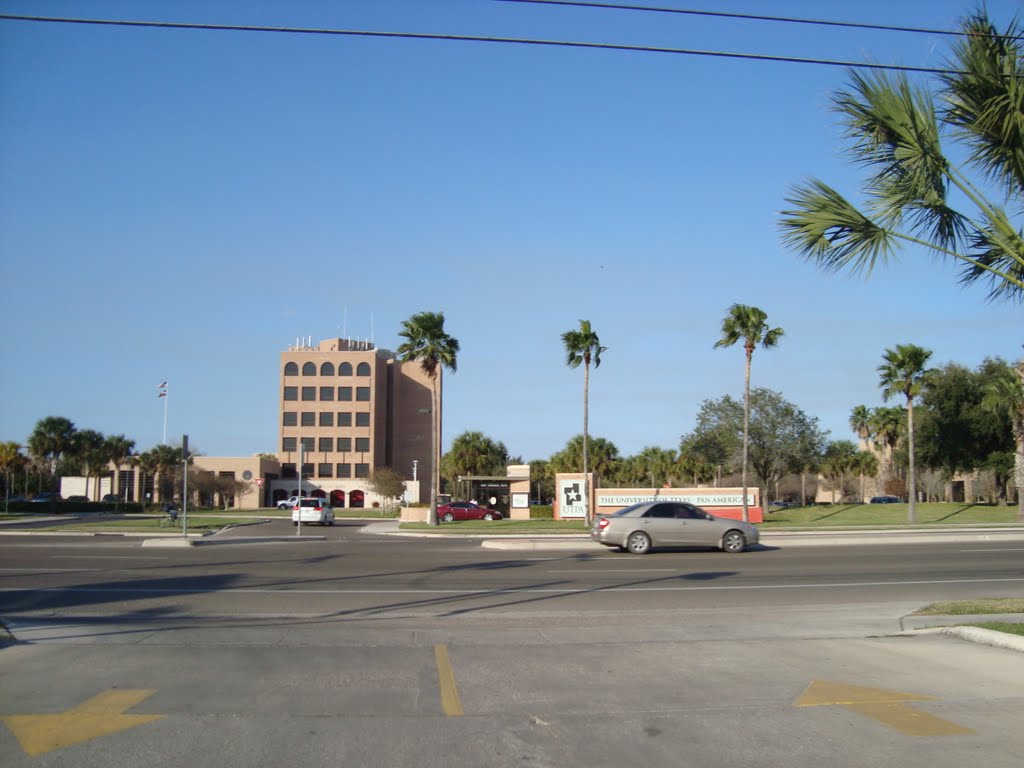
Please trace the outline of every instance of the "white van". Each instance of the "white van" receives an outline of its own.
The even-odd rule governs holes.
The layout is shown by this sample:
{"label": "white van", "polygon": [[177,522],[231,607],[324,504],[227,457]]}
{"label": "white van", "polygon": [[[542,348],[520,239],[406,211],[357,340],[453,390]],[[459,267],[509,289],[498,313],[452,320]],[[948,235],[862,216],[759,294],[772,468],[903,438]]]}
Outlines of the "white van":
{"label": "white van", "polygon": [[317,523],[323,525],[334,525],[334,517],[332,509],[326,499],[313,497],[304,497],[296,500],[292,507],[292,517],[293,525],[298,525],[300,521],[304,523]]}

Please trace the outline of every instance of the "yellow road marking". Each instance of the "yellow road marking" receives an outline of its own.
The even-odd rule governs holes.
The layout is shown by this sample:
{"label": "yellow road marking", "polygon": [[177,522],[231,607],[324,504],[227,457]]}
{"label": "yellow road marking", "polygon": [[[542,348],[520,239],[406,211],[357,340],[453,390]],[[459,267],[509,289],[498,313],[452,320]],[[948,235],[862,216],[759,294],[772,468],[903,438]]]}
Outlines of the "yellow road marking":
{"label": "yellow road marking", "polygon": [[934,697],[825,681],[813,681],[795,703],[799,707],[837,705],[871,718],[905,735],[918,736],[933,736],[971,734],[975,731],[913,708],[904,702],[938,700]]}
{"label": "yellow road marking", "polygon": [[166,715],[139,715],[123,714],[124,710],[131,708],[153,694],[155,690],[107,690],[62,713],[53,714],[7,715],[0,717],[16,737],[25,752],[32,757],[98,737],[111,734],[163,718]]}
{"label": "yellow road marking", "polygon": [[440,686],[442,707],[445,715],[456,717],[464,715],[454,674],[445,645],[435,645],[435,658],[438,670],[438,677]]}

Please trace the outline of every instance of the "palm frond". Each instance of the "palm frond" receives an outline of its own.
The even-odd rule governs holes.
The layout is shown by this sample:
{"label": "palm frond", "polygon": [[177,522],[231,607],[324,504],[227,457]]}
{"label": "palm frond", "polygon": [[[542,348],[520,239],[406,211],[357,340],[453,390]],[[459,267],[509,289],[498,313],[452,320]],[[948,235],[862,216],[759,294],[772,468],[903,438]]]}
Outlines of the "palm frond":
{"label": "palm frond", "polygon": [[893,251],[893,233],[862,213],[835,190],[817,179],[794,187],[785,202],[795,207],[781,212],[782,237],[786,244],[827,271],[849,270],[854,273],[862,271],[870,273],[878,261],[886,262]]}

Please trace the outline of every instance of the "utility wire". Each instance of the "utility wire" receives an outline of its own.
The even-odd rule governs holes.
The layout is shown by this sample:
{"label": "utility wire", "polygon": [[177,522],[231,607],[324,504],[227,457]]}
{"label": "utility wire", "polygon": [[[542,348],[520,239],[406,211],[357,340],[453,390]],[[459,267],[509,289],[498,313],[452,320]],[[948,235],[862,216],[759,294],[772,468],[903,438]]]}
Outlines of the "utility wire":
{"label": "utility wire", "polygon": [[0,20],[89,25],[190,30],[251,32],[370,37],[492,43],[671,54],[844,67],[935,74],[960,74],[957,70],[902,65],[782,56],[719,51],[589,42],[482,36],[338,29],[211,24],[36,16],[0,14]]}
{"label": "utility wire", "polygon": [[744,20],[765,21],[887,31],[955,36],[967,36],[963,31],[895,26],[814,19],[709,11],[652,6],[643,6],[614,3],[593,2],[581,0],[495,0],[500,2],[601,9],[622,10],[713,17]]}

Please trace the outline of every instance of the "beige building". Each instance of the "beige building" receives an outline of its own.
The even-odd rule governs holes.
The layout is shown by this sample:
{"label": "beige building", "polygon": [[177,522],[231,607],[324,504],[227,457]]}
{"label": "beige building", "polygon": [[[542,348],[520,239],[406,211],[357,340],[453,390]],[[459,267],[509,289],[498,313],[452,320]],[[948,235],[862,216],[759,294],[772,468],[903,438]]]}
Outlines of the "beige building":
{"label": "beige building", "polygon": [[279,442],[280,478],[271,481],[270,503],[297,494],[301,470],[302,492],[326,496],[333,507],[364,507],[372,504],[368,483],[376,468],[388,466],[407,479],[406,503],[424,502],[423,491],[428,488],[433,462],[431,447],[431,382],[418,363],[402,363],[389,351],[375,348],[371,343],[337,338],[321,341],[318,346],[299,342],[280,354]]}

